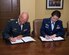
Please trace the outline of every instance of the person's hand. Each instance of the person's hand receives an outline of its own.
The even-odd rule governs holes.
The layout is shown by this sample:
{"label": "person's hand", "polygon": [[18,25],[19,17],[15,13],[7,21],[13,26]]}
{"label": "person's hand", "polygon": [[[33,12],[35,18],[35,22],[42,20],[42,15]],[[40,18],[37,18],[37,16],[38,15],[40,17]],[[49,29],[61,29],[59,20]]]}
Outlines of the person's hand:
{"label": "person's hand", "polygon": [[50,36],[46,35],[45,36],[46,39],[50,39]]}
{"label": "person's hand", "polygon": [[18,41],[19,40],[23,38],[22,37],[24,36],[21,35],[17,36]]}
{"label": "person's hand", "polygon": [[16,38],[10,37],[9,36],[9,40],[12,42],[15,42],[17,38],[15,37]]}
{"label": "person's hand", "polygon": [[51,38],[55,38],[56,36],[56,34],[54,34],[49,37]]}

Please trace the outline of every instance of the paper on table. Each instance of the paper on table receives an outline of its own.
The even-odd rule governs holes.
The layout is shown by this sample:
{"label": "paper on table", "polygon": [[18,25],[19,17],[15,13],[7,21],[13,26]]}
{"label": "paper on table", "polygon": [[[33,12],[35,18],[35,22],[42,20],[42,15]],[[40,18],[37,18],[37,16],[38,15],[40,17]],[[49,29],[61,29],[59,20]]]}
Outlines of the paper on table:
{"label": "paper on table", "polygon": [[55,41],[60,40],[64,40],[64,38],[63,38],[59,36],[60,37],[57,37],[53,38],[54,41],[57,40]]}
{"label": "paper on table", "polygon": [[26,42],[35,41],[32,37],[28,36],[24,37],[21,39]]}
{"label": "paper on table", "polygon": [[65,39],[59,36],[60,37],[58,37],[47,39],[42,36],[40,36],[41,41],[58,41],[63,40]]}
{"label": "paper on table", "polygon": [[54,41],[51,39],[47,39],[41,36],[40,37],[41,41]]}
{"label": "paper on table", "polygon": [[20,39],[21,40],[16,40],[15,42],[11,42],[11,44],[21,43],[24,42]]}

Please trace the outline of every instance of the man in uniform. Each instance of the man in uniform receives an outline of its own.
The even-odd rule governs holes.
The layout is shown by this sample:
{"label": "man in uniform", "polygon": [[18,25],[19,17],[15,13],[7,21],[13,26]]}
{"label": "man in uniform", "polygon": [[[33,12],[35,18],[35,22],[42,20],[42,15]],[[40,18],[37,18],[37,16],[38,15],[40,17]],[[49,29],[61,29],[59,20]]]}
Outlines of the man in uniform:
{"label": "man in uniform", "polygon": [[30,23],[28,22],[29,16],[27,12],[22,12],[19,16],[19,18],[15,19],[10,19],[10,21],[8,21],[8,23],[3,33],[3,38],[7,40],[9,40],[13,42],[14,42],[18,39],[20,39],[25,36],[29,36],[30,34]]}

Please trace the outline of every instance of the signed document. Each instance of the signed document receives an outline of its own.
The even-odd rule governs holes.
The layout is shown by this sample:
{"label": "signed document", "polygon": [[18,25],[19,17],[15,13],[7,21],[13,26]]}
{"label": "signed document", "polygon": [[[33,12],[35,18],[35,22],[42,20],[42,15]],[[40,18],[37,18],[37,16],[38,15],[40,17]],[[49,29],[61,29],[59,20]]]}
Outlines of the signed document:
{"label": "signed document", "polygon": [[11,42],[11,44],[15,44],[20,43],[28,42],[37,41],[30,36],[26,36],[21,39],[19,40],[14,41],[16,42]]}
{"label": "signed document", "polygon": [[59,36],[59,37],[52,38],[48,38],[48,39],[44,37],[40,36],[41,41],[58,41],[63,40],[65,39]]}

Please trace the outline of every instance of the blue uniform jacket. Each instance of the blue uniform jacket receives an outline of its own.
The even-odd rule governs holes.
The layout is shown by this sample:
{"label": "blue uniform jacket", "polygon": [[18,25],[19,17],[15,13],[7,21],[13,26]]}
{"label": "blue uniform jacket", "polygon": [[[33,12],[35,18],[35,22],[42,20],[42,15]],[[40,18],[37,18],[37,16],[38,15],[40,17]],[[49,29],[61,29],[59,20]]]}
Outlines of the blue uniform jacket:
{"label": "blue uniform jacket", "polygon": [[43,19],[42,25],[40,31],[40,35],[44,37],[46,36],[44,35],[50,35],[57,34],[55,35],[63,37],[64,33],[64,29],[62,23],[62,21],[60,20],[56,21],[55,24],[54,29],[52,31],[51,24],[51,18],[45,19],[47,18]]}
{"label": "blue uniform jacket", "polygon": [[22,31],[20,25],[18,24],[18,20],[16,19],[13,20],[10,20],[7,25],[3,33],[3,38],[6,39],[10,37],[15,37],[19,35],[28,36],[30,35],[30,24],[31,23],[27,22],[24,24],[23,25]]}

